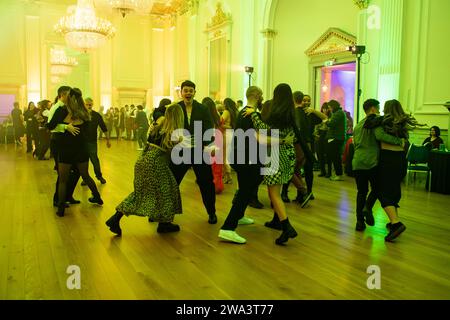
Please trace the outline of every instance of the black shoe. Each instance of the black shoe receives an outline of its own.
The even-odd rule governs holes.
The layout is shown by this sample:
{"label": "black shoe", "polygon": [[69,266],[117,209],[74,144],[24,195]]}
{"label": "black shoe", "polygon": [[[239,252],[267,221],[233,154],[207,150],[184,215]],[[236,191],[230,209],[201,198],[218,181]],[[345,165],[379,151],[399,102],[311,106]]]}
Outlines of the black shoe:
{"label": "black shoe", "polygon": [[390,242],[391,242],[395,239],[402,233],[406,230],[406,226],[403,223],[399,222],[395,224],[391,224],[391,226],[389,234],[385,237],[385,241]]}
{"label": "black shoe", "polygon": [[253,208],[260,209],[264,208],[264,205],[257,199],[253,199],[249,202],[249,206]]}
{"label": "black shoe", "polygon": [[77,200],[73,198],[70,199],[65,202],[68,202],[70,204],[79,204],[82,202],[79,200]]}
{"label": "black shoe", "polygon": [[374,226],[375,224],[375,222],[372,210],[370,210],[364,209],[363,212],[365,218],[365,222],[370,226]]}
{"label": "black shoe", "polygon": [[213,215],[209,215],[208,223],[211,224],[216,224],[217,222],[217,218],[216,214],[211,214]]}
{"label": "black shoe", "polygon": [[106,184],[106,180],[102,177],[98,178],[98,179],[101,183],[102,184]]}
{"label": "black shoe", "polygon": [[152,223],[156,221],[154,220],[153,219],[149,217],[148,220],[148,222]]}
{"label": "black shoe", "polygon": [[279,219],[277,214],[275,212],[272,220],[265,223],[265,226],[272,229],[278,230],[282,230],[282,225]]}
{"label": "black shoe", "polygon": [[265,226],[272,229],[278,230],[282,230],[282,227],[280,222],[278,222],[271,220],[273,221],[265,222]]}
{"label": "black shoe", "polygon": [[180,231],[180,226],[172,223],[159,223],[157,230],[158,233],[167,233],[176,232]]}
{"label": "black shoe", "polygon": [[315,198],[312,192],[310,193],[311,195],[309,200],[315,200]]}
{"label": "black shoe", "polygon": [[82,181],[81,184],[81,186],[87,186],[87,183],[84,181]]}
{"label": "black shoe", "polygon": [[367,228],[366,227],[364,220],[358,220],[356,224],[355,230],[358,231],[363,231]]}
{"label": "black shoe", "polygon": [[88,199],[89,201],[89,202],[101,205],[103,205],[104,202],[103,201],[99,195],[98,196],[94,196]]}
{"label": "black shoe", "polygon": [[59,217],[64,217],[65,205],[61,205],[63,206],[59,206],[57,211],[56,214]]}
{"label": "black shoe", "polygon": [[391,229],[392,223],[390,223],[390,222],[386,224],[386,227],[389,231]]}
{"label": "black shoe", "polygon": [[282,233],[279,238],[276,239],[275,242],[278,245],[282,245],[288,241],[290,237],[291,238],[294,238],[298,235],[295,229],[289,224],[288,225]]}
{"label": "black shoe", "polygon": [[[55,207],[59,207],[59,204],[57,202],[53,202],[53,206]],[[69,207],[69,204],[68,203],[64,203],[64,207],[67,208]]]}
{"label": "black shoe", "polygon": [[120,220],[121,216],[120,216],[116,213],[107,220],[105,224],[109,227],[110,231],[114,233],[119,236],[121,236],[122,232],[121,228],[120,227]]}

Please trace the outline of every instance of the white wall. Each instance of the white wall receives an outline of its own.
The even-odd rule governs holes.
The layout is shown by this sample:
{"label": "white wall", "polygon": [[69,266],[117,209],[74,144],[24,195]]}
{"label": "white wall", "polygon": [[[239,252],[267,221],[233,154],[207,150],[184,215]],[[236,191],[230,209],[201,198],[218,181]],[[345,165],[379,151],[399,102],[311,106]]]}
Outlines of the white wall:
{"label": "white wall", "polygon": [[274,70],[272,87],[274,88],[278,83],[286,83],[290,84],[293,90],[301,90],[305,93],[312,90],[308,66],[309,66],[309,59],[304,52],[324,33],[331,27],[335,27],[356,36],[357,32],[357,18],[358,8],[354,5],[353,1],[343,0],[318,0],[314,1],[300,0],[293,1],[289,0],[277,0],[278,4],[275,13],[274,28],[277,33],[275,37],[274,43],[273,66]]}

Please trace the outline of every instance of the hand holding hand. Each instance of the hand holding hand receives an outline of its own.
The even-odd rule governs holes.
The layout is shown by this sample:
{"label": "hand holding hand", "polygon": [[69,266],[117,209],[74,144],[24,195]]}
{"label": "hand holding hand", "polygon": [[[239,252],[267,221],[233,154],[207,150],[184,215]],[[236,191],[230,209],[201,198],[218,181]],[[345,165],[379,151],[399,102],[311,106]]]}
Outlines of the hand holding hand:
{"label": "hand holding hand", "polygon": [[244,112],[244,116],[247,117],[251,115],[251,114],[255,112],[255,110],[256,109],[252,108],[249,107],[245,109]]}

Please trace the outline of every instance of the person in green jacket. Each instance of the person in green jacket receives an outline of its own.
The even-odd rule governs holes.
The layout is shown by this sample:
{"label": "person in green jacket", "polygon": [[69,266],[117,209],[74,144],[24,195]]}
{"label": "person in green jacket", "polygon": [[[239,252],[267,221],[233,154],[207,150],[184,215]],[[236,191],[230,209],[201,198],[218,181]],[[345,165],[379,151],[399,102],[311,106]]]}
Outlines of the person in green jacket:
{"label": "person in green jacket", "polygon": [[[365,230],[366,224],[373,227],[375,223],[373,215],[372,209],[377,199],[377,169],[380,151],[379,142],[384,142],[395,145],[400,145],[404,144],[404,140],[394,136],[387,134],[381,126],[371,129],[364,128],[366,121],[379,116],[380,102],[374,99],[369,99],[364,102],[363,107],[366,114],[366,117],[358,123],[354,129],[354,142],[355,151],[352,163],[357,187],[356,216],[357,217],[356,230],[361,231]],[[369,181],[371,186],[371,192],[367,198]]]}

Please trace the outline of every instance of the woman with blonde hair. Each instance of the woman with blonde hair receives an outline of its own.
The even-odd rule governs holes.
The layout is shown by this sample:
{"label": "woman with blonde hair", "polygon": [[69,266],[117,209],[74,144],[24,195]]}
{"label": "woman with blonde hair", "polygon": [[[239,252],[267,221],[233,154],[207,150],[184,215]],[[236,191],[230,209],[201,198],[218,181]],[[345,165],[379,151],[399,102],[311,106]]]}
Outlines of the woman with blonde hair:
{"label": "woman with blonde hair", "polygon": [[164,116],[160,117],[150,132],[147,145],[143,152],[139,157],[134,168],[134,191],[125,198],[116,208],[116,212],[106,223],[112,232],[120,236],[122,232],[120,225],[120,221],[124,214],[125,216],[133,215],[147,217],[152,221],[159,221],[157,233],[166,233],[179,231],[181,227],[172,223],[174,219],[175,214],[181,214],[182,210],[181,197],[178,185],[169,167],[170,156],[172,148],[183,140],[182,131],[184,127],[184,115],[181,107],[177,104],[171,104],[167,108]]}
{"label": "woman with blonde hair", "polygon": [[84,181],[89,187],[93,195],[88,201],[101,205],[103,202],[94,181],[90,176],[88,170],[89,156],[86,139],[86,133],[88,129],[88,123],[90,120],[90,115],[84,103],[81,90],[77,88],[72,88],[69,92],[66,105],[58,108],[47,126],[49,130],[54,130],[59,123],[70,124],[79,129],[79,134],[75,135],[67,131],[57,135],[55,142],[58,150],[58,174],[59,178],[58,193],[58,208],[57,215],[61,217],[64,216],[65,202],[67,190],[67,185],[72,165],[77,167]]}

